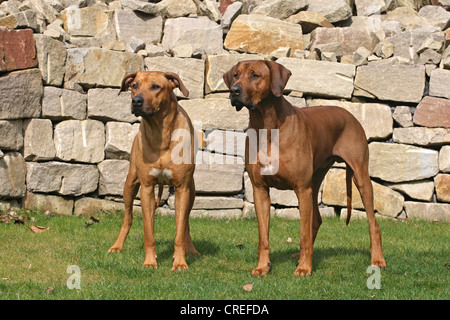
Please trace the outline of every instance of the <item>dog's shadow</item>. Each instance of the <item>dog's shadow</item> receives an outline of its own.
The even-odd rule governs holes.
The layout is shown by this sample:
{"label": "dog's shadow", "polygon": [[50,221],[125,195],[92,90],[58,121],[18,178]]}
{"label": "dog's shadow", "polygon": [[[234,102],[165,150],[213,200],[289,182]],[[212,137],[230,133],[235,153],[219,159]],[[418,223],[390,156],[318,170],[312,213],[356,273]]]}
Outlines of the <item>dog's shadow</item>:
{"label": "dog's shadow", "polygon": [[[326,248],[314,248],[313,259],[313,270],[319,269],[321,264],[328,260],[332,259],[338,256],[344,256],[345,260],[363,256],[370,262],[370,250],[359,249],[355,248],[330,247]],[[287,250],[273,250],[270,255],[270,258],[273,265],[275,265],[278,263],[284,263],[290,260],[293,264],[297,265],[299,258],[300,249],[289,249]]]}
{"label": "dog's shadow", "polygon": [[[194,245],[199,254],[186,253],[186,258],[188,265],[194,263],[198,260],[205,256],[214,256],[219,252],[220,248],[215,244],[211,242],[204,240],[198,240],[194,241]],[[164,240],[162,241],[157,241],[157,248],[160,248],[157,253],[158,257],[158,261],[164,262],[168,261],[172,261],[174,250],[174,242],[169,240]]]}

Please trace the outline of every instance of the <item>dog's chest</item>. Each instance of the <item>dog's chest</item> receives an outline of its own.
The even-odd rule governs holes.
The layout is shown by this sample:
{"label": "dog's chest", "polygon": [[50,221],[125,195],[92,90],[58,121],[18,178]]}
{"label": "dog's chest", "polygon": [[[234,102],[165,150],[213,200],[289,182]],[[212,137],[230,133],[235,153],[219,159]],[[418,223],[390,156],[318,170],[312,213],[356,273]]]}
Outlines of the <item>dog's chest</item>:
{"label": "dog's chest", "polygon": [[164,169],[152,168],[149,173],[150,176],[152,176],[157,179],[157,183],[160,184],[170,184],[171,181],[173,177],[173,174],[171,170],[169,169]]}

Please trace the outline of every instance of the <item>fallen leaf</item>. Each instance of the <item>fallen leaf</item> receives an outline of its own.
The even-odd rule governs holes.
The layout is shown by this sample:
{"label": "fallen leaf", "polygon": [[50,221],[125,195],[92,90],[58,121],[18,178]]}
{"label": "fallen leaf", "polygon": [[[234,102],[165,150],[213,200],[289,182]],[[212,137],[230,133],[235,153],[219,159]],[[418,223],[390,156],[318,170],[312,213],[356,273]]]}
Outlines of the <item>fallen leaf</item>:
{"label": "fallen leaf", "polygon": [[88,221],[85,222],[85,226],[86,228],[90,226],[95,223],[100,223],[100,220],[92,216],[90,216],[88,220]]}
{"label": "fallen leaf", "polygon": [[244,290],[249,292],[252,291],[254,284],[252,283],[250,284],[245,284],[243,287]]}
{"label": "fallen leaf", "polygon": [[292,239],[289,237],[288,236],[287,242],[290,243],[292,242]]}
{"label": "fallen leaf", "polygon": [[52,293],[55,289],[55,287],[47,287],[45,291],[47,292],[45,293]]}
{"label": "fallen leaf", "polygon": [[243,249],[244,247],[244,245],[242,244],[236,244],[236,247],[240,248],[238,249]]}
{"label": "fallen leaf", "polygon": [[28,228],[35,233],[40,233],[44,231],[49,229],[51,227],[44,227],[33,225],[31,226],[28,227]]}

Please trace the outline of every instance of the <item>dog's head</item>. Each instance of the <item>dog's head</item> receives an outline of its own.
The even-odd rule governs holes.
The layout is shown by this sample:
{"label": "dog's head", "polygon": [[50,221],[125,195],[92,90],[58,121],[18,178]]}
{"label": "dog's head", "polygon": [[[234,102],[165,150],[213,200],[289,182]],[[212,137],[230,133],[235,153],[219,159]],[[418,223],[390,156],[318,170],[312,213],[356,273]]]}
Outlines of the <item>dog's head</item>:
{"label": "dog's head", "polygon": [[230,95],[231,103],[239,112],[244,106],[253,111],[259,103],[270,96],[281,97],[284,89],[288,80],[292,73],[282,65],[272,61],[254,60],[240,62],[234,66],[227,72],[223,76],[225,83],[230,90]]}
{"label": "dog's head", "polygon": [[152,116],[158,113],[162,107],[169,105],[171,99],[176,99],[173,90],[178,87],[185,97],[189,95],[188,91],[177,74],[169,72],[136,72],[128,75],[123,79],[119,93],[131,89],[132,104],[131,109],[132,113],[137,116]]}

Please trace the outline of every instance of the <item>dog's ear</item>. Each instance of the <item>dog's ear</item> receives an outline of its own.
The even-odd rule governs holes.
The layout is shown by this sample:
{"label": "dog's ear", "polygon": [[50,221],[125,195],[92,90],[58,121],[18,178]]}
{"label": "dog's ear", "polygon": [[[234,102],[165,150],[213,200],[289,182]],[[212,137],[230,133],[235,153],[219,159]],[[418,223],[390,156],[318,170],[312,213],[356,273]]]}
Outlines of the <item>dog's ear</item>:
{"label": "dog's ear", "polygon": [[121,87],[118,94],[119,96],[121,92],[126,91],[127,91],[130,85],[134,80],[137,74],[137,72],[135,73],[129,74],[122,80]]}
{"label": "dog's ear", "polygon": [[178,75],[174,73],[170,72],[166,72],[165,75],[166,78],[170,81],[174,83],[174,89],[175,87],[179,88],[182,93],[185,97],[187,97],[189,96],[189,92],[186,88]]}
{"label": "dog's ear", "polygon": [[281,97],[281,96],[286,85],[289,79],[292,74],[291,71],[286,68],[280,64],[276,62],[272,61],[266,61],[266,63],[270,70],[271,74],[271,90],[273,94],[277,97]]}
{"label": "dog's ear", "polygon": [[232,67],[229,71],[224,73],[223,75],[223,79],[225,83],[228,88],[231,88],[232,81],[240,62],[239,63]]}

